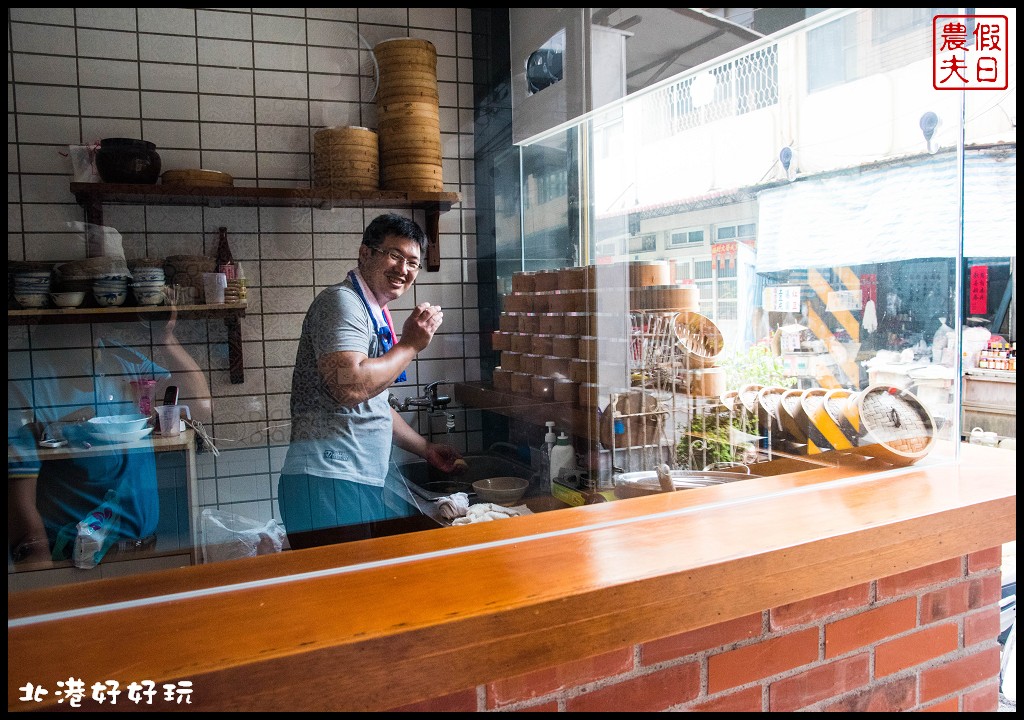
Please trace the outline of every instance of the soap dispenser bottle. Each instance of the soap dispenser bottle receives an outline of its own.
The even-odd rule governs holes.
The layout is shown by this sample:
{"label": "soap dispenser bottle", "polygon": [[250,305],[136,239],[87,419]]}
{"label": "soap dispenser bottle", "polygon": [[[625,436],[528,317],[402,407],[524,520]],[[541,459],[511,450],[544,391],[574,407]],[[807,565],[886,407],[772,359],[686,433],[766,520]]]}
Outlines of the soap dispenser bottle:
{"label": "soap dispenser bottle", "polygon": [[550,492],[551,466],[552,451],[556,445],[557,437],[554,431],[555,421],[548,421],[545,423],[547,431],[544,437],[543,460],[543,466],[541,470],[541,491],[546,492]]}
{"label": "soap dispenser bottle", "polygon": [[557,439],[555,446],[552,448],[550,460],[550,479],[553,481],[557,479],[564,473],[570,472],[576,469],[575,452],[568,436],[563,431]]}

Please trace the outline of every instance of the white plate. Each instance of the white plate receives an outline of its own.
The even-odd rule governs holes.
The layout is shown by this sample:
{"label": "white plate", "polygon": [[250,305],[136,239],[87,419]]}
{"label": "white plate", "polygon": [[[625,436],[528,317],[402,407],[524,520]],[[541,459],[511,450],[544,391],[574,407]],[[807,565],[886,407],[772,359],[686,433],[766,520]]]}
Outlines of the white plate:
{"label": "white plate", "polygon": [[90,431],[90,434],[95,441],[106,443],[125,443],[138,441],[148,436],[154,431],[154,427],[146,427],[141,430],[123,433],[109,434]]}

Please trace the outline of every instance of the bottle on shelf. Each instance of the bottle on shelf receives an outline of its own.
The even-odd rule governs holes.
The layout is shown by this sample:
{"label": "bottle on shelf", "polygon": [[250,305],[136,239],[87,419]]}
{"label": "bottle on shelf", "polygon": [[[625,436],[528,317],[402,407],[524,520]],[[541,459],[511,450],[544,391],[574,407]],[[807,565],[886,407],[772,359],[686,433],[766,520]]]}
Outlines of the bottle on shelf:
{"label": "bottle on shelf", "polygon": [[576,464],[575,451],[566,433],[562,432],[558,437],[555,446],[552,448],[550,458],[550,478],[553,482],[564,474],[572,472],[576,469]]}
{"label": "bottle on shelf", "polygon": [[235,278],[235,264],[228,240],[227,231],[227,227],[221,226],[218,231],[219,236],[216,257],[217,272],[224,273],[228,280]]}
{"label": "bottle on shelf", "polygon": [[544,437],[543,459],[541,472],[540,489],[543,492],[550,492],[551,488],[551,467],[552,453],[557,441],[557,437],[554,430],[555,426],[555,421],[545,421],[547,431]]}

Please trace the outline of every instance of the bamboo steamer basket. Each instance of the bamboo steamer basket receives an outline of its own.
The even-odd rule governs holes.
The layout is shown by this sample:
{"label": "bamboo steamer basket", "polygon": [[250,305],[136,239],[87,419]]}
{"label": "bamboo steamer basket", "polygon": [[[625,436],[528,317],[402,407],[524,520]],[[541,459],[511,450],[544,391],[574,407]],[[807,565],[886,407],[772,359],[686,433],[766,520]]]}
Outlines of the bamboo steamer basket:
{"label": "bamboo steamer basket", "polygon": [[545,312],[540,314],[539,319],[539,332],[552,335],[559,335],[564,333],[564,314]]}
{"label": "bamboo steamer basket", "polygon": [[503,304],[504,311],[509,313],[528,312],[533,310],[531,299],[531,295],[527,293],[514,293],[505,296]]}
{"label": "bamboo steamer basket", "polygon": [[555,383],[554,379],[540,375],[534,375],[531,380],[531,393],[533,397],[545,400],[553,400]]}
{"label": "bamboo steamer basket", "polygon": [[492,349],[498,351],[511,350],[511,335],[506,332],[499,331],[492,331]]}
{"label": "bamboo steamer basket", "polygon": [[801,399],[803,410],[809,421],[808,430],[808,453],[814,453],[830,450],[850,449],[852,445],[829,415],[825,405],[825,400],[828,390],[819,387],[805,390]]}
{"label": "bamboo steamer basket", "polygon": [[544,292],[559,290],[559,276],[557,271],[537,271],[534,275],[534,290],[538,292]]}
{"label": "bamboo steamer basket", "polygon": [[597,315],[594,313],[566,313],[562,314],[565,334],[580,336],[594,336],[597,332]]}
{"label": "bamboo steamer basket", "polygon": [[700,307],[700,291],[696,286],[688,285],[656,285],[647,287],[634,289],[630,292],[631,306],[636,309],[677,311],[682,312],[698,312]]}
{"label": "bamboo steamer basket", "polygon": [[438,119],[439,108],[437,103],[415,99],[417,100],[394,101],[378,104],[378,116],[389,118],[407,118],[411,119],[422,118],[434,120]]}
{"label": "bamboo steamer basket", "polygon": [[517,332],[519,327],[519,313],[506,312],[499,315],[499,330],[503,332]]}
{"label": "bamboo steamer basket", "polygon": [[531,351],[532,339],[530,335],[522,333],[513,333],[511,337],[511,345],[514,352],[526,353]]}
{"label": "bamboo steamer basket", "polygon": [[535,353],[523,353],[520,357],[520,371],[534,375],[538,375],[542,373],[542,362],[543,356]]}
{"label": "bamboo steamer basket", "polygon": [[570,360],[569,358],[553,356],[544,356],[541,361],[541,374],[545,376],[557,379],[562,378],[568,379]]}
{"label": "bamboo steamer basket", "polygon": [[429,148],[425,146],[421,147],[403,148],[391,150],[380,150],[380,162],[385,166],[405,164],[423,164],[440,166],[442,162],[442,156],[439,142],[435,147]]}
{"label": "bamboo steamer basket", "polygon": [[508,371],[513,372],[521,370],[520,360],[522,353],[512,350],[503,350],[501,353],[501,367]]}
{"label": "bamboo steamer basket", "polygon": [[338,127],[318,130],[314,135],[313,184],[317,187],[324,187],[334,190],[360,190],[375,191],[380,189],[380,171],[377,133],[364,127]]}
{"label": "bamboo steamer basket", "polygon": [[570,359],[578,359],[580,352],[578,336],[559,334],[552,337],[552,350],[551,354],[555,356]]}
{"label": "bamboo steamer basket", "polygon": [[665,286],[671,284],[670,267],[668,261],[635,261],[629,263],[629,283],[631,287]]}
{"label": "bamboo steamer basket", "polygon": [[383,166],[381,170],[381,180],[386,185],[391,181],[402,181],[406,180],[421,181],[428,183],[443,183],[443,175],[441,166],[429,163],[411,162],[395,163]]}
{"label": "bamboo steamer basket", "polygon": [[530,395],[532,391],[532,375],[524,372],[513,372],[511,379],[511,391],[516,394],[526,395]]}
{"label": "bamboo steamer basket", "polygon": [[808,421],[803,411],[801,401],[803,390],[795,389],[790,389],[782,394],[779,404],[779,416],[785,438],[792,442],[801,445],[807,443],[807,425]]}
{"label": "bamboo steamer basket", "polygon": [[199,169],[166,170],[161,176],[162,185],[181,185],[197,187],[233,187],[234,179],[230,174],[219,171]]}
{"label": "bamboo steamer basket", "polygon": [[757,418],[758,404],[757,397],[759,392],[764,386],[755,383],[746,385],[740,388],[737,392],[733,406],[733,411],[744,417]]}
{"label": "bamboo steamer basket", "polygon": [[531,271],[514,272],[511,280],[513,292],[532,292],[536,290],[535,283],[535,279],[536,273]]}
{"label": "bamboo steamer basket", "polygon": [[511,390],[511,379],[512,371],[506,369],[502,367],[496,367],[493,372],[493,385],[496,390],[507,392]]}
{"label": "bamboo steamer basket", "polygon": [[691,367],[711,367],[716,365],[721,354],[724,349],[724,337],[715,323],[709,318],[699,313],[693,312],[682,312],[677,315],[675,322],[675,333],[679,347],[684,351],[685,356]]}
{"label": "bamboo steamer basket", "polygon": [[862,436],[860,419],[855,404],[857,394],[847,389],[839,388],[830,390],[826,393],[823,405],[831,420],[841,431],[851,447],[858,445]]}
{"label": "bamboo steamer basket", "polygon": [[760,389],[757,394],[757,410],[759,428],[766,433],[779,433],[782,429],[779,408],[782,394],[787,390],[780,386],[768,386]]}
{"label": "bamboo steamer basket", "polygon": [[567,378],[555,378],[554,393],[554,400],[558,402],[566,402],[577,406],[579,402],[579,383]]}
{"label": "bamboo steamer basket", "polygon": [[540,333],[532,335],[531,340],[531,352],[541,355],[552,355],[552,343],[553,335],[539,334]]}
{"label": "bamboo steamer basket", "polygon": [[927,409],[914,394],[893,386],[877,384],[868,387],[857,395],[854,403],[863,433],[855,452],[901,466],[913,464],[928,454],[935,442],[935,422]]}
{"label": "bamboo steamer basket", "polygon": [[705,397],[720,397],[725,390],[725,384],[726,380],[724,368],[718,367],[711,367],[696,371],[696,375],[700,382],[699,387],[699,394]]}
{"label": "bamboo steamer basket", "polygon": [[395,38],[379,42],[373,50],[379,67],[386,68],[396,68],[411,72],[425,70],[436,71],[437,56],[435,47],[428,40],[409,38]]}
{"label": "bamboo steamer basket", "polygon": [[597,365],[598,364],[577,358],[571,358],[569,368],[569,378],[579,383],[592,383],[596,380],[597,374]]}
{"label": "bamboo steamer basket", "polygon": [[581,290],[586,289],[587,272],[585,267],[572,267],[562,269],[557,272],[559,284],[557,289],[566,290]]}
{"label": "bamboo steamer basket", "polygon": [[518,317],[519,320],[518,329],[519,333],[536,334],[540,332],[540,315],[537,313],[530,312],[526,313],[520,313]]}
{"label": "bamboo steamer basket", "polygon": [[599,384],[588,382],[580,382],[578,386],[578,403],[580,407],[591,409],[597,409],[601,403],[602,388]]}

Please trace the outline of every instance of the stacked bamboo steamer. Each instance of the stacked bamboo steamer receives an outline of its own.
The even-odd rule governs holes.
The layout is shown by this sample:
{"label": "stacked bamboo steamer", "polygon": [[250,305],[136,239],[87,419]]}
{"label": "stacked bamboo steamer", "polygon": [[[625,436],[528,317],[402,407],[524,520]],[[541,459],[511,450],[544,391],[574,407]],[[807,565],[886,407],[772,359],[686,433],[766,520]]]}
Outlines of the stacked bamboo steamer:
{"label": "stacked bamboo steamer", "polygon": [[364,127],[349,126],[319,129],[314,135],[313,186],[340,191],[375,191],[380,190],[378,137],[377,133]]}
{"label": "stacked bamboo steamer", "polygon": [[381,170],[381,189],[388,190],[443,192],[438,88],[436,68],[437,58],[435,46],[427,40],[411,38],[398,38],[380,42],[374,49],[379,71],[379,81],[377,94],[378,126]]}

